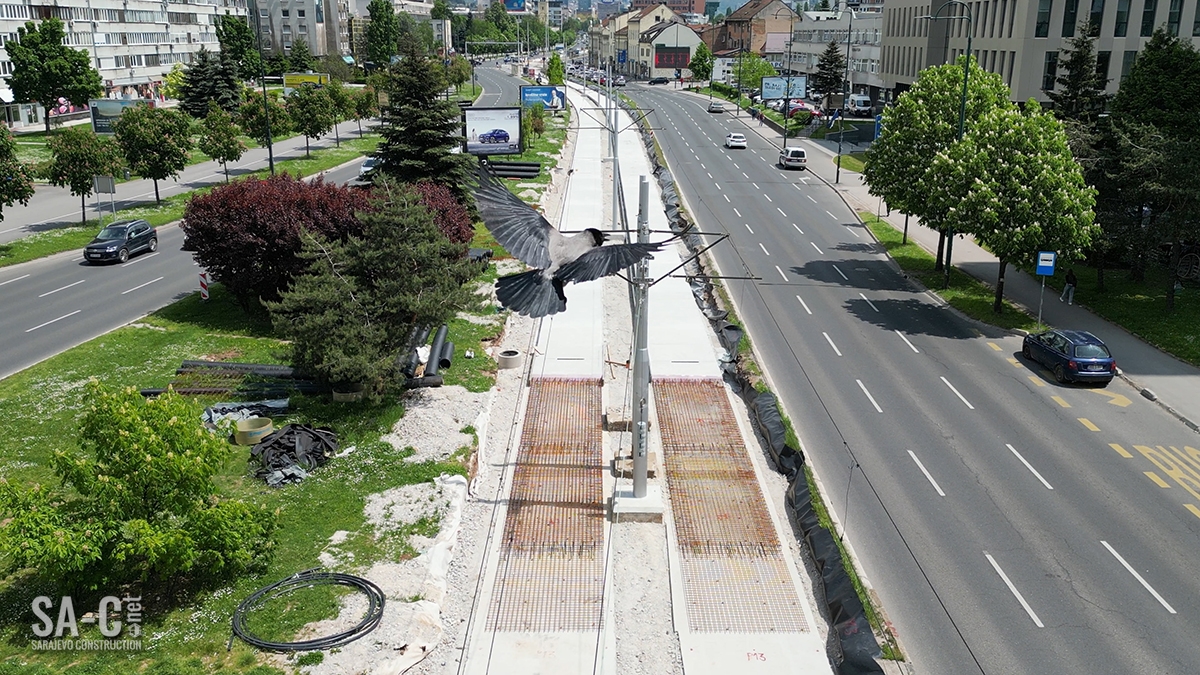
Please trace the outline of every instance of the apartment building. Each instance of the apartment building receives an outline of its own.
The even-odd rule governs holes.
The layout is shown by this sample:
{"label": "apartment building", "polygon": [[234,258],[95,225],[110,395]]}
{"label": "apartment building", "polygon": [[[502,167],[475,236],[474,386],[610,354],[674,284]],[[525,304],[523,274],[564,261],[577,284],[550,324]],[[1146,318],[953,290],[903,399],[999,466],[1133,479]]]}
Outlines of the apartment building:
{"label": "apartment building", "polygon": [[252,0],[251,14],[261,40],[261,48],[264,54],[279,51],[288,54],[294,42],[302,40],[306,42],[311,53],[316,56],[337,55],[347,55],[351,54],[350,16],[351,8],[348,0]]}
{"label": "apartment building", "polygon": [[846,48],[849,39],[848,73],[850,93],[870,96],[874,103],[887,103],[890,85],[882,75],[882,50],[884,23],[884,13],[866,10],[854,11],[849,9],[844,11],[806,11],[800,13],[793,24],[792,41],[784,55],[784,61],[775,67],[782,72],[790,71],[811,76],[817,72],[820,58],[831,42],[837,43],[844,57],[847,53]]}
{"label": "apartment building", "polygon": [[1107,91],[1114,94],[1156,28],[1164,27],[1173,35],[1189,38],[1200,48],[1200,5],[1182,0],[978,0],[970,3],[970,15],[960,6],[947,7],[942,14],[957,17],[950,20],[932,21],[920,17],[931,15],[942,3],[917,0],[887,0],[884,10],[883,79],[899,93],[911,86],[922,67],[950,62],[967,51],[967,36],[971,37],[970,50],[982,68],[1000,75],[1011,89],[1013,101],[1049,100],[1046,92],[1055,89],[1061,52],[1070,48],[1069,40],[1076,35],[1085,21],[1091,20],[1099,69],[1109,80]]}
{"label": "apartment building", "polygon": [[[68,44],[89,53],[102,78],[105,98],[157,98],[164,75],[176,63],[188,64],[201,46],[217,51],[216,23],[221,16],[247,16],[246,0],[153,0],[28,0],[23,3],[0,3],[0,99],[7,104],[13,104],[13,95],[7,84],[13,66],[2,45],[17,38],[17,29],[29,21],[37,22],[53,17],[64,21]],[[41,124],[45,111],[39,106],[18,103],[7,107],[5,121],[11,126]],[[86,101],[75,107],[64,101],[50,107],[49,114],[53,116],[86,110]]]}

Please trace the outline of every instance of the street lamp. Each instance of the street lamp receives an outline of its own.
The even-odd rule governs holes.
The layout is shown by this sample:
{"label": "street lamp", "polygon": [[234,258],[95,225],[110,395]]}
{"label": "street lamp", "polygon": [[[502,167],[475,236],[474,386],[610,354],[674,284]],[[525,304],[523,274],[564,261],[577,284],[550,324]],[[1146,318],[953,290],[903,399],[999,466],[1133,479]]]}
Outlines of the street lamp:
{"label": "street lamp", "polygon": [[848,25],[847,34],[845,74],[843,84],[843,97],[840,116],[842,120],[840,126],[838,137],[838,142],[837,163],[835,175],[835,184],[840,183],[840,172],[842,160],[842,147],[844,135],[845,123],[845,113],[849,92],[850,63],[852,34],[852,29],[854,14],[854,10],[849,10],[850,14],[850,19]]}
{"label": "street lamp", "polygon": [[[963,67],[963,85],[960,104],[958,133],[956,138],[961,141],[965,130],[965,113],[968,91],[968,81],[972,56],[973,18],[970,5],[962,0],[948,0],[932,15],[919,16],[915,18],[934,21],[943,20],[958,20],[965,19],[967,23],[967,47]],[[952,228],[948,228],[946,242],[943,288],[948,288],[950,283],[952,247],[954,233]],[[941,12],[950,5],[961,5],[965,11],[965,15],[958,15],[942,17]]]}
{"label": "street lamp", "polygon": [[273,142],[270,124],[270,114],[269,103],[265,79],[266,75],[265,70],[265,66],[266,60],[262,54],[261,27],[261,22],[262,18],[260,13],[259,19],[256,23],[256,44],[260,59],[260,79],[264,101],[264,111],[266,126],[266,136],[270,176],[275,177],[275,167],[273,155]]}
{"label": "street lamp", "polygon": [[[793,75],[792,60],[792,52],[794,37],[794,24],[797,14],[789,7],[785,8],[791,15],[789,22],[789,38],[786,43],[786,47],[788,52],[788,73],[786,81],[786,88],[783,109],[783,127],[781,147],[787,148],[788,123],[790,118],[790,95]],[[784,10],[777,10],[772,18],[778,18],[779,11]],[[765,105],[764,109],[759,113],[765,115]]]}

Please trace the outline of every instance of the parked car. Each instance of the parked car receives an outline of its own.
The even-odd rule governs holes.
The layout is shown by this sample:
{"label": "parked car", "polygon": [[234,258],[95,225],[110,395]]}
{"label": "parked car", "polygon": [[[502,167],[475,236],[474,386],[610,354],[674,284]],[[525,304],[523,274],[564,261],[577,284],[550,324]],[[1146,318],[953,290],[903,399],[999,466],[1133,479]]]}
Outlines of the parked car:
{"label": "parked car", "polygon": [[502,129],[493,129],[491,130],[479,135],[479,142],[484,144],[505,143],[509,142],[510,136],[506,130]]}
{"label": "parked car", "polygon": [[669,79],[665,77],[654,77],[656,78],[651,78],[648,82],[649,85],[664,85],[669,84]]}
{"label": "parked car", "polygon": [[1022,352],[1025,357],[1050,369],[1058,382],[1095,382],[1105,387],[1117,373],[1115,360],[1105,344],[1091,333],[1084,331],[1056,329],[1036,334],[1025,335]]}
{"label": "parked car", "polygon": [[786,169],[793,168],[806,169],[806,152],[803,148],[795,147],[786,147],[780,150],[778,161],[778,165],[782,168]]}
{"label": "parked car", "polygon": [[722,102],[718,101],[713,101],[708,104],[707,109],[708,113],[721,113],[726,112]]}
{"label": "parked car", "polygon": [[724,143],[726,148],[738,148],[747,149],[747,141],[745,135],[740,133],[730,133],[726,135]]}
{"label": "parked car", "polygon": [[137,219],[116,220],[103,228],[85,248],[85,261],[89,264],[97,262],[114,260],[124,263],[134,254],[143,250],[153,252],[157,250],[158,242],[156,229],[145,220]]}

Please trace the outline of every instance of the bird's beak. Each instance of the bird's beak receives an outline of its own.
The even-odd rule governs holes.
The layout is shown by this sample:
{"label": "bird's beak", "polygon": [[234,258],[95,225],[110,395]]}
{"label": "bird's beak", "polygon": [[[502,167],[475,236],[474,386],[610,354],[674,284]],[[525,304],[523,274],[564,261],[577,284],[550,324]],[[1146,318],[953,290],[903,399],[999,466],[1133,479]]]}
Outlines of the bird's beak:
{"label": "bird's beak", "polygon": [[606,242],[610,240],[610,235],[606,232],[601,231],[601,234],[602,240]]}

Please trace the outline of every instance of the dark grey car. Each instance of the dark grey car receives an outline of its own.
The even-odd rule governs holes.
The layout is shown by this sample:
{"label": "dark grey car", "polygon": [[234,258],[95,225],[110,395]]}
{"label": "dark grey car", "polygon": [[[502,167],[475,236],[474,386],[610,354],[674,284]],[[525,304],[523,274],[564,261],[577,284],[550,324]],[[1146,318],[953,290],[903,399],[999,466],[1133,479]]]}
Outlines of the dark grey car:
{"label": "dark grey car", "polygon": [[147,221],[139,219],[116,220],[104,228],[85,248],[84,258],[87,263],[110,261],[126,262],[130,256],[141,251],[156,251],[158,246],[157,231]]}

